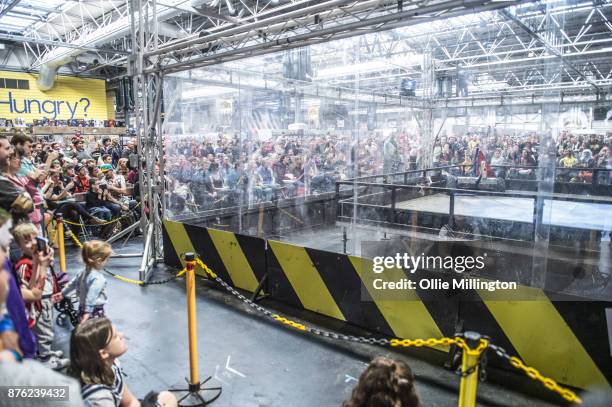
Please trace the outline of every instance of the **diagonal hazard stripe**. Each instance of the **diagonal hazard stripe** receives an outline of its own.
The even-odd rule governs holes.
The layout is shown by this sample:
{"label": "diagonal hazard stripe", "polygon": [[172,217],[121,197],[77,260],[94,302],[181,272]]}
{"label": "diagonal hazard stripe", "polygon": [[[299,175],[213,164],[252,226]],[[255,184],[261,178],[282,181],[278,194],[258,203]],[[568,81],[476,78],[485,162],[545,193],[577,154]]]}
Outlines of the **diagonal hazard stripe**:
{"label": "diagonal hazard stripe", "polygon": [[178,253],[176,253],[174,246],[171,241],[164,223],[162,229],[163,243],[163,247],[164,263],[172,267],[178,268],[182,267],[180,259]]}
{"label": "diagonal hazard stripe", "polygon": [[183,223],[176,222],[165,220],[163,222],[168,236],[178,256],[182,266],[185,266],[185,261],[181,257],[181,255],[187,252],[195,253],[196,252],[188,235],[186,231]]}
{"label": "diagonal hazard stripe", "polygon": [[254,292],[258,284],[256,277],[239,244],[234,233],[212,229],[207,229],[211,239],[235,287],[249,291]]}
{"label": "diagonal hazard stripe", "polygon": [[344,321],[346,320],[322,279],[305,249],[301,247],[270,240],[268,243],[283,271],[301,302],[306,309],[313,311]]}
{"label": "diagonal hazard stripe", "polygon": [[[416,339],[439,338],[444,336],[440,329],[426,307],[415,292],[411,290],[399,290],[391,296],[388,291],[382,292],[374,288],[374,280],[379,278],[387,282],[398,281],[406,277],[403,271],[399,269],[386,269],[384,273],[376,274],[372,272],[372,260],[349,256],[350,260],[372,299],[376,304],[394,333],[399,338]],[[440,350],[448,351],[448,347],[439,347]]]}
{"label": "diagonal hazard stripe", "polygon": [[503,301],[496,297],[496,292],[490,292],[479,290],[479,294],[525,363],[538,369],[542,374],[547,375],[563,383],[582,388],[589,388],[596,385],[609,387],[608,382],[571,329],[542,290],[535,288],[520,286],[516,293],[517,298],[525,298],[520,301]]}

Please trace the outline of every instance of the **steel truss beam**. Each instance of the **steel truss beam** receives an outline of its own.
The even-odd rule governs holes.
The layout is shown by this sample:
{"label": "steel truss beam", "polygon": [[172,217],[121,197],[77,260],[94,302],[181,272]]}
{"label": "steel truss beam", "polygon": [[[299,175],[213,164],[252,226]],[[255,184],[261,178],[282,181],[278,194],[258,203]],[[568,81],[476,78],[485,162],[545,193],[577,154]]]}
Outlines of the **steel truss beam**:
{"label": "steel truss beam", "polygon": [[133,41],[132,54],[129,60],[128,71],[132,72],[135,103],[133,122],[136,131],[137,145],[139,156],[138,172],[141,198],[141,227],[145,236],[145,241],[142,261],[139,271],[139,278],[145,282],[149,279],[154,265],[161,260],[163,255],[162,248],[162,218],[165,207],[164,163],[161,124],[161,112],[163,81],[163,76],[159,73],[144,73],[145,56],[145,52],[156,48],[158,39],[157,24],[149,25],[149,19],[145,17],[148,13],[155,13],[157,5],[155,0],[151,2],[144,0],[129,0],[131,34]]}
{"label": "steel truss beam", "polygon": [[0,9],[0,18],[2,17],[12,10],[21,0],[13,0],[10,4],[6,5],[1,11]]}
{"label": "steel truss beam", "polygon": [[115,49],[80,45],[71,43],[67,43],[59,41],[44,39],[37,39],[30,37],[19,35],[0,33],[0,40],[33,44],[79,49],[86,51],[117,54],[124,55],[129,55],[129,52]]}
{"label": "steel truss beam", "polygon": [[175,44],[147,54],[147,56],[160,55],[157,64],[148,67],[147,72],[162,70],[166,72],[173,72],[221,63],[251,56],[271,53],[285,49],[290,49],[374,32],[487,10],[499,9],[518,3],[502,1],[481,1],[478,6],[471,7],[469,3],[461,1],[446,1],[430,2],[426,5],[416,1],[404,2],[401,11],[397,8],[397,3],[378,0],[346,2],[338,0],[326,2],[312,8],[301,9],[287,15],[273,17],[221,31],[195,39]]}
{"label": "steel truss beam", "polygon": [[544,45],[545,49],[554,55],[560,60],[562,64],[568,67],[592,86],[598,92],[602,91],[596,84],[585,76],[583,72],[579,70],[576,66],[564,58],[563,54],[553,45],[544,38],[538,34],[529,27],[519,18],[505,10],[500,10],[500,12],[503,16],[517,24],[521,29],[528,33],[531,37]]}

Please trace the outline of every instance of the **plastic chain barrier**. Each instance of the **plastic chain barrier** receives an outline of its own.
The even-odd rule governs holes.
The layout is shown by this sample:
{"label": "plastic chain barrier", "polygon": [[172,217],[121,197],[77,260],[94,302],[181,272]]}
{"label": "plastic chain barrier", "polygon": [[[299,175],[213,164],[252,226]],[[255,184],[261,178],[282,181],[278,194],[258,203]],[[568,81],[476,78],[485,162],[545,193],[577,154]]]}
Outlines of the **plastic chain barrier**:
{"label": "plastic chain barrier", "polygon": [[125,277],[117,274],[110,271],[105,268],[104,271],[115,278],[122,281],[142,286],[157,285],[164,284],[177,279],[181,277],[186,273],[186,269],[181,270],[178,274],[172,276],[166,279],[156,281],[152,281],[146,282],[148,281],[137,280]]}
{"label": "plastic chain barrier", "polygon": [[[68,224],[70,225],[82,227],[87,226],[103,226],[115,223],[120,221],[126,218],[132,214],[128,213],[116,219],[110,221],[98,223],[92,223],[88,224],[73,222],[67,220],[63,220],[63,222]],[[133,207],[135,208],[130,209],[130,212],[135,209],[139,207],[141,204],[140,202]]]}
{"label": "plastic chain barrier", "polygon": [[[274,321],[301,331],[316,335],[334,339],[367,344],[396,347],[418,347],[449,346],[454,344],[470,355],[479,356],[489,347],[495,351],[497,355],[508,361],[511,366],[524,372],[529,378],[541,382],[546,388],[557,393],[566,400],[580,405],[583,401],[572,391],[559,385],[556,381],[540,374],[535,368],[526,366],[519,358],[508,355],[504,349],[491,343],[487,338],[481,338],[476,348],[471,348],[460,334],[452,338],[448,337],[423,339],[412,339],[360,337],[322,330],[304,325],[271,312],[247,298],[223,280],[216,275],[200,258],[196,257],[196,262],[207,275],[218,283],[228,291],[251,308],[260,312],[266,317]],[[477,365],[460,373],[462,377],[469,376],[477,369]]]}
{"label": "plastic chain barrier", "polygon": [[83,246],[83,245],[79,240],[72,230],[70,228],[66,228],[66,232],[69,236],[74,242],[77,247],[82,248]]}
{"label": "plastic chain barrier", "polygon": [[494,350],[498,356],[508,361],[510,365],[517,369],[522,371],[533,380],[541,382],[544,386],[550,390],[559,394],[566,400],[580,405],[583,401],[572,391],[559,385],[556,381],[543,375],[535,368],[527,366],[517,357],[509,355],[502,347],[492,344],[489,347]]}
{"label": "plastic chain barrier", "polygon": [[[125,282],[131,283],[143,286],[150,285],[155,285],[164,284],[174,280],[181,277],[186,273],[186,269],[181,270],[178,274],[163,280],[147,282],[140,280],[131,279],[114,273],[106,269],[103,270],[113,277]],[[65,229],[67,233],[78,247],[82,249],[83,245],[79,240],[77,236],[68,228]]]}

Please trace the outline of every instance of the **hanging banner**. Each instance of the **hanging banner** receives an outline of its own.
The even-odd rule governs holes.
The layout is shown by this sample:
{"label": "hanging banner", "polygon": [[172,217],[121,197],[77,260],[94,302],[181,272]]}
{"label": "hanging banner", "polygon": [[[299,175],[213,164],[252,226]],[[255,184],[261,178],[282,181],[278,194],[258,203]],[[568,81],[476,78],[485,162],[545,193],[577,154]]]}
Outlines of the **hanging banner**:
{"label": "hanging banner", "polygon": [[46,92],[39,90],[36,84],[37,74],[31,74],[0,71],[0,118],[7,119],[14,119],[21,118],[27,123],[46,118],[54,120],[90,119],[99,120],[108,120],[108,114],[106,101],[105,80],[81,78],[63,76],[58,76],[52,89]]}

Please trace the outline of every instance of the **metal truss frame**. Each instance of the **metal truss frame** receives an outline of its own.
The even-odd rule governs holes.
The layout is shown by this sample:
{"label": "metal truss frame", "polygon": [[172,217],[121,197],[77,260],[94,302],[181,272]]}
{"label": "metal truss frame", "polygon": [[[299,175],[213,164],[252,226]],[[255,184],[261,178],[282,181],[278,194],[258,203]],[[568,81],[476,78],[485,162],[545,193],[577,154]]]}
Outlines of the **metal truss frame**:
{"label": "metal truss frame", "polygon": [[139,155],[139,167],[138,171],[141,203],[141,228],[145,236],[144,248],[138,277],[143,281],[148,281],[155,265],[163,259],[162,240],[162,218],[165,207],[165,199],[164,166],[161,113],[163,80],[163,76],[160,72],[150,73],[145,73],[144,68],[146,61],[144,54],[148,51],[156,48],[158,43],[157,24],[151,26],[145,16],[148,12],[155,13],[156,1],[130,0],[129,7],[133,45],[128,70],[132,73],[135,97],[134,121]]}
{"label": "metal truss frame", "polygon": [[230,61],[314,44],[318,44],[344,38],[405,26],[486,10],[501,9],[517,3],[508,1],[483,1],[472,7],[471,3],[460,1],[415,1],[393,2],[382,0],[357,1],[353,0],[331,0],[308,7],[301,8],[294,11],[234,27],[161,47],[155,51],[149,52],[148,56],[160,55],[157,65],[146,68],[151,72],[158,70],[168,73]]}

